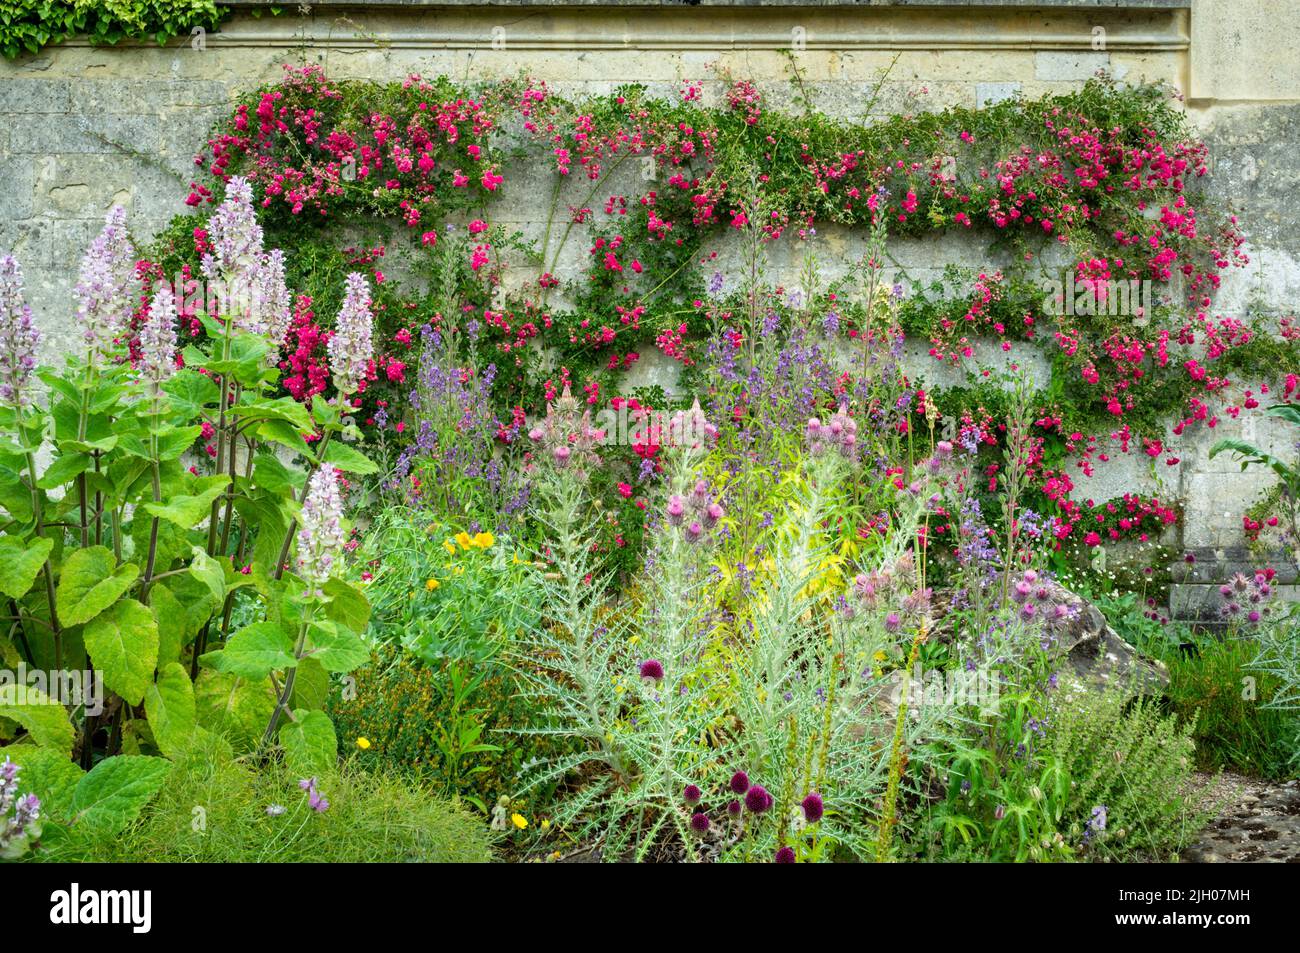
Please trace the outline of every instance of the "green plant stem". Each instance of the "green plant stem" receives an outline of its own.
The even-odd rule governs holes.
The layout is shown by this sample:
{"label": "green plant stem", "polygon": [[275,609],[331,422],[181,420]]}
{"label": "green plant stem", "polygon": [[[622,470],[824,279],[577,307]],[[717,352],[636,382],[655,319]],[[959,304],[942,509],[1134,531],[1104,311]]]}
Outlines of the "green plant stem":
{"label": "green plant stem", "polygon": [[[263,737],[259,750],[264,751],[274,738],[280,719],[286,710],[292,696],[297,670],[297,664],[286,673],[285,681]],[[300,625],[295,647],[294,656],[298,660],[302,659],[314,605],[314,601],[309,606],[305,617]]]}
{"label": "green plant stem", "polygon": [[[156,426],[159,406],[159,388],[156,382],[153,387],[151,410],[150,456],[153,502],[161,505],[161,474]],[[156,565],[157,548],[160,517],[154,516],[151,521],[149,547],[141,589],[140,602],[149,605],[150,590]]]}
{"label": "green plant stem", "polygon": [[[42,573],[44,577],[47,598],[50,614],[50,626],[53,634],[54,652],[54,670],[61,670],[63,661],[63,647],[62,630],[58,617],[54,576],[50,560],[47,558],[43,564]],[[37,538],[44,538],[45,528],[43,517],[43,507],[40,490],[37,485],[37,471],[34,453],[28,451],[26,457],[30,475],[31,495]]]}

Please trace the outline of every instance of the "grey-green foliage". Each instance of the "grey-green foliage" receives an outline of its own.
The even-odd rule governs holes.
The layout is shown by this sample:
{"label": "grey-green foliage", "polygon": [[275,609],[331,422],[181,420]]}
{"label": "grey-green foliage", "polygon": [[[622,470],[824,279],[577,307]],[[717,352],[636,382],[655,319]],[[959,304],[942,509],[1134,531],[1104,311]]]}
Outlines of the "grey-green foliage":
{"label": "grey-green foliage", "polygon": [[[599,839],[606,859],[646,858],[659,848],[689,859],[769,859],[780,842],[799,842],[804,859],[822,859],[836,844],[863,858],[870,855],[876,813],[887,773],[894,714],[881,700],[888,687],[873,666],[877,653],[899,649],[874,616],[830,610],[835,595],[815,586],[825,562],[823,487],[835,486],[829,474],[818,474],[799,500],[773,551],[772,570],[748,597],[744,624],[730,631],[709,599],[710,550],[665,522],[653,532],[652,554],[637,597],[618,603],[603,602],[600,565],[592,552],[580,483],[561,473],[545,482],[552,565],[537,578],[548,622],[517,645],[515,665],[528,680],[540,714],[531,731],[566,735],[586,743],[579,754],[535,767],[534,785],[569,778],[571,785],[553,819],[579,836]],[[774,809],[739,826],[726,819],[727,779],[738,769],[773,794]],[[692,810],[681,797],[686,785],[699,786],[712,829],[706,838],[688,830]],[[816,829],[802,830],[796,804],[813,789],[824,797],[829,813]],[[906,722],[908,747],[947,717],[941,709],[924,708]],[[669,489],[682,490],[695,482],[690,453],[681,453]],[[663,665],[661,682],[639,678],[638,666],[650,658]]]}

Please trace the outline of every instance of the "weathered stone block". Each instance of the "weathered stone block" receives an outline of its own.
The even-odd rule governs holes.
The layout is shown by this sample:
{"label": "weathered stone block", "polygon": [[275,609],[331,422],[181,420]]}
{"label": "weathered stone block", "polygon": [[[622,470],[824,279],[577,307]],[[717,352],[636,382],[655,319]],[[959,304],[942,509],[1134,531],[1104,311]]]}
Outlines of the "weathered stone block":
{"label": "weathered stone block", "polygon": [[1093,76],[1098,70],[1107,68],[1110,63],[1110,54],[1106,52],[1045,50],[1035,53],[1035,64],[1034,75],[1036,79],[1055,82],[1068,81],[1085,81]]}
{"label": "weathered stone block", "polygon": [[1010,99],[1015,99],[1020,93],[1022,84],[1015,82],[1000,82],[996,83],[976,83],[976,102],[977,108],[983,108]]}

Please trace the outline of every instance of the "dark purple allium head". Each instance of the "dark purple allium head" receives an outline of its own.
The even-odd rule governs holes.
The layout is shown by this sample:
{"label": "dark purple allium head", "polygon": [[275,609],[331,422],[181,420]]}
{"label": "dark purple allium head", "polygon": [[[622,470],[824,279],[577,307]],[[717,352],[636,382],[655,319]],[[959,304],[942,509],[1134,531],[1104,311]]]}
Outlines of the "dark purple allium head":
{"label": "dark purple allium head", "polygon": [[733,817],[737,817],[742,813],[743,807],[739,799],[732,799],[727,806],[727,813]]}
{"label": "dark purple allium head", "polygon": [[664,669],[662,663],[654,659],[649,659],[640,664],[639,671],[640,677],[644,680],[659,683],[664,677]]}
{"label": "dark purple allium head", "polygon": [[801,806],[803,810],[805,818],[808,823],[817,823],[822,817],[824,813],[824,804],[821,795],[815,792],[811,792],[801,801]]}
{"label": "dark purple allium head", "polygon": [[703,813],[698,812],[693,814],[690,820],[690,826],[691,830],[699,834],[705,834],[710,828],[710,822],[708,817]]}
{"label": "dark purple allium head", "polygon": [[694,806],[700,802],[702,798],[702,793],[700,788],[693,784],[688,784],[685,788],[683,794],[683,798],[686,804],[690,806]]}
{"label": "dark purple allium head", "polygon": [[772,797],[762,785],[754,785],[747,790],[745,798],[745,806],[751,813],[762,814],[771,808],[773,801]]}
{"label": "dark purple allium head", "polygon": [[743,771],[736,771],[733,775],[730,781],[730,787],[733,792],[737,794],[743,794],[750,789],[750,783],[747,774]]}
{"label": "dark purple allium head", "polygon": [[792,864],[796,862],[796,856],[793,848],[789,846],[782,846],[775,854],[774,862],[778,864]]}

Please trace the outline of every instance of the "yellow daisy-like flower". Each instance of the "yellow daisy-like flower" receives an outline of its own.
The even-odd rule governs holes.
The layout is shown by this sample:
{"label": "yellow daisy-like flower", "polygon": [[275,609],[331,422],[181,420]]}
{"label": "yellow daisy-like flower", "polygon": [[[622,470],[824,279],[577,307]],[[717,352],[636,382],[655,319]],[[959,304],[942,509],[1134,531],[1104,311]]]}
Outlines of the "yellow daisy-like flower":
{"label": "yellow daisy-like flower", "polygon": [[463,549],[468,550],[473,547],[474,542],[467,532],[463,531],[455,535],[455,540]]}
{"label": "yellow daisy-like flower", "polygon": [[473,542],[475,546],[485,550],[491,547],[495,542],[495,536],[490,532],[480,532],[473,537]]}
{"label": "yellow daisy-like flower", "polygon": [[432,592],[440,587],[439,581],[435,578],[430,577],[425,584],[426,590]]}
{"label": "yellow daisy-like flower", "polygon": [[450,539],[446,539],[442,545],[444,549],[449,553],[447,554],[454,556],[457,551],[456,544]]}
{"label": "yellow daisy-like flower", "polygon": [[550,826],[549,819],[543,819],[540,824],[540,828],[544,831],[549,830]]}
{"label": "yellow daisy-like flower", "polygon": [[367,750],[371,747],[371,743],[366,737],[358,737],[356,740],[357,747],[361,750]]}
{"label": "yellow daisy-like flower", "polygon": [[513,813],[511,816],[511,821],[517,829],[522,830],[528,826],[528,821],[521,815],[517,813]]}

